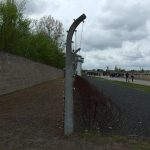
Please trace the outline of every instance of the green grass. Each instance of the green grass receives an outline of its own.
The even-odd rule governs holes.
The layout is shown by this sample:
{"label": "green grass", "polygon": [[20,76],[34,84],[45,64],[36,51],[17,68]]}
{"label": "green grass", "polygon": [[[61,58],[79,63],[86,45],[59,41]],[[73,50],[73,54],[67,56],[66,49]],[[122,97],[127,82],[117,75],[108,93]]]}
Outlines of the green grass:
{"label": "green grass", "polygon": [[77,136],[83,140],[91,142],[97,144],[95,143],[99,143],[101,145],[112,145],[116,143],[119,144],[121,144],[127,147],[130,147],[130,149],[135,150],[150,150],[150,139],[146,139],[144,140],[139,138],[135,139],[132,139],[126,136],[114,135],[103,135],[95,131],[92,131],[88,132],[81,132],[76,134],[76,136]]}
{"label": "green grass", "polygon": [[150,93],[150,86],[143,85],[132,83],[124,82],[118,81],[114,81],[110,80],[112,81],[108,80],[111,82],[125,87],[134,89],[143,91],[148,92]]}
{"label": "green grass", "polygon": [[130,88],[142,91],[150,93],[150,86],[142,85],[128,82],[118,81],[112,80],[108,80],[98,77],[94,77],[95,79],[100,80],[106,81],[116,84],[120,85],[124,87]]}

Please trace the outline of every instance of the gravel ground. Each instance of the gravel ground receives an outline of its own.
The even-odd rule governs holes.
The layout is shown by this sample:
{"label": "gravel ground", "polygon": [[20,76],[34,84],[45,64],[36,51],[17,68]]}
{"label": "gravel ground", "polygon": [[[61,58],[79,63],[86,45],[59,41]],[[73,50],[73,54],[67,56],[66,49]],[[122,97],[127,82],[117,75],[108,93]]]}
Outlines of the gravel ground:
{"label": "gravel ground", "polygon": [[63,135],[63,98],[62,100],[63,94],[63,80],[59,80],[57,81],[52,81],[27,89],[16,92],[6,95],[0,96],[0,150],[4,150],[8,149],[11,150],[15,150],[28,149],[26,150],[34,149],[38,150],[39,149],[47,149],[51,148],[55,146],[55,142],[59,139],[59,136]]}
{"label": "gravel ground", "polygon": [[118,128],[115,132],[131,136],[146,136],[150,137],[150,93],[145,92],[127,88],[123,87],[119,85],[114,84],[104,80],[90,79],[89,77],[88,80],[98,88],[98,89],[103,91],[107,96],[111,98],[113,102],[117,104],[120,107],[121,111],[121,119],[120,128]]}
{"label": "gravel ground", "polygon": [[125,143],[117,143],[101,144],[101,140],[97,140],[97,142],[93,141],[88,141],[76,136],[65,137],[63,134],[63,121],[64,103],[63,99],[64,89],[64,83],[63,79],[59,79],[51,81],[36,86],[6,95],[0,96],[0,150],[61,150],[121,150],[131,150],[130,146]]}

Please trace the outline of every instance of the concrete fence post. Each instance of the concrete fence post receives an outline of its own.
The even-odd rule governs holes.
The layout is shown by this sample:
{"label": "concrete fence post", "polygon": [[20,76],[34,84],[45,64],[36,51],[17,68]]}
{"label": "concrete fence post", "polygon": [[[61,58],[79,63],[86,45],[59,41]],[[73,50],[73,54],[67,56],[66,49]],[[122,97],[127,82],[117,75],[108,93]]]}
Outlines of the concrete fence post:
{"label": "concrete fence post", "polygon": [[85,14],[82,14],[80,17],[75,20],[74,21],[69,30],[67,35],[66,44],[66,59],[65,78],[65,101],[64,123],[64,133],[65,135],[69,135],[73,133],[74,129],[73,116],[73,67],[72,48],[72,38],[75,31],[75,30],[80,23],[86,18]]}

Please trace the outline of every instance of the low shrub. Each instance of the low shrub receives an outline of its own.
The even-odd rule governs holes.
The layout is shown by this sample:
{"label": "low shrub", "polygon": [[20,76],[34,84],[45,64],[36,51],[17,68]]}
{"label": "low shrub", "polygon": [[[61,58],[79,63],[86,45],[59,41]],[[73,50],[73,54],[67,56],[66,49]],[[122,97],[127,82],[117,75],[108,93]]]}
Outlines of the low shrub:
{"label": "low shrub", "polygon": [[112,102],[110,98],[105,95],[104,95],[103,91],[99,91],[95,86],[90,83],[89,83],[87,79],[79,76],[75,76],[74,85],[74,99],[75,125],[75,129],[79,130],[82,129],[92,130],[95,129],[99,130],[101,132],[108,131],[116,127],[120,120],[120,110],[117,106],[117,105]]}

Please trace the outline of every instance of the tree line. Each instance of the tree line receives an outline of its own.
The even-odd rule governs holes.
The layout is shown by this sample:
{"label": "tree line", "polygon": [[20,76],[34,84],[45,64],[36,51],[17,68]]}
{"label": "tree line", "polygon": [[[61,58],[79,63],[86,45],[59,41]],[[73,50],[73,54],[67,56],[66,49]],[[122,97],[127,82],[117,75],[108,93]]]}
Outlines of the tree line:
{"label": "tree line", "polygon": [[63,51],[64,47],[64,43],[63,24],[59,21],[54,19],[51,15],[42,17],[41,19],[37,20],[30,19],[25,17],[24,12],[25,5],[25,1],[19,2],[15,0],[2,0],[0,3],[0,51],[4,51],[18,55],[37,61],[60,68],[64,68],[64,53]]}

